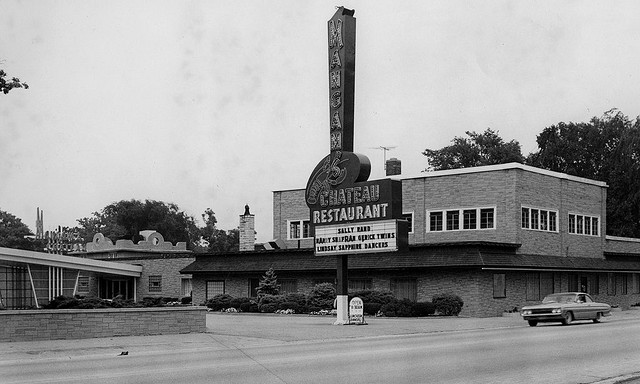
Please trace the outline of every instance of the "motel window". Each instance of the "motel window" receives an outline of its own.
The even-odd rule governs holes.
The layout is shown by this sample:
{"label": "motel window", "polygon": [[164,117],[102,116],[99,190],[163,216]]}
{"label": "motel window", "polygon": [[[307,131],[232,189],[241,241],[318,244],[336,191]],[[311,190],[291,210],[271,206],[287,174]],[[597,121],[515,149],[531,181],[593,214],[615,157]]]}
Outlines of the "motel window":
{"label": "motel window", "polygon": [[225,293],[225,281],[223,280],[211,280],[206,282],[206,298],[207,300],[212,298],[217,295],[220,295]]}
{"label": "motel window", "polygon": [[298,292],[297,279],[278,279],[278,283],[280,286],[279,294],[285,294],[296,293]]}
{"label": "motel window", "polygon": [[414,213],[412,212],[404,212],[401,217],[404,220],[408,221],[408,233],[412,233],[414,232],[413,221],[413,217]]}
{"label": "motel window", "polygon": [[162,276],[157,275],[155,276],[149,276],[149,292],[162,292]]}
{"label": "motel window", "polygon": [[628,274],[624,273],[618,275],[619,281],[621,283],[617,284],[620,286],[620,294],[625,295],[629,294],[628,293]]}
{"label": "motel window", "polygon": [[636,273],[635,272],[632,276],[632,280],[633,288],[632,293],[637,294],[639,294],[640,292],[640,274]]}
{"label": "motel window", "polygon": [[433,211],[427,211],[428,223],[428,232],[445,231],[475,230],[478,229],[495,229],[495,208],[468,208],[466,209],[452,209]]}
{"label": "motel window", "polygon": [[259,288],[259,280],[261,279],[255,278],[250,278],[249,280],[248,278],[249,294],[248,292],[249,296],[250,297],[254,298],[258,296],[257,291],[258,286]]}
{"label": "motel window", "polygon": [[310,230],[311,228],[309,220],[297,220],[288,222],[289,226],[288,238],[289,240],[304,239],[311,237]]}
{"label": "motel window", "polygon": [[554,276],[552,272],[532,272],[526,274],[526,300],[538,301],[550,294],[554,292]]}
{"label": "motel window", "polygon": [[557,232],[557,211],[548,210],[546,209],[534,208],[523,206],[521,212],[521,228],[542,231],[553,232]]}
{"label": "motel window", "polygon": [[496,298],[505,298],[506,296],[506,279],[505,274],[494,274],[493,277],[493,297]]}
{"label": "motel window", "polygon": [[181,281],[181,295],[182,297],[191,296],[192,294],[192,279],[190,278],[182,278]]}
{"label": "motel window", "polygon": [[600,237],[599,217],[595,216],[591,216],[572,213],[569,213],[568,218],[568,233],[582,235]]}
{"label": "motel window", "polygon": [[348,288],[349,292],[355,292],[367,290],[371,290],[372,288],[372,279],[349,279],[348,282]]}
{"label": "motel window", "polygon": [[79,276],[78,279],[77,291],[79,292],[83,292],[84,293],[89,292],[89,284],[90,278],[87,276]]}
{"label": "motel window", "polygon": [[417,282],[415,278],[396,278],[391,280],[390,285],[391,291],[397,299],[408,299],[412,301],[417,301]]}

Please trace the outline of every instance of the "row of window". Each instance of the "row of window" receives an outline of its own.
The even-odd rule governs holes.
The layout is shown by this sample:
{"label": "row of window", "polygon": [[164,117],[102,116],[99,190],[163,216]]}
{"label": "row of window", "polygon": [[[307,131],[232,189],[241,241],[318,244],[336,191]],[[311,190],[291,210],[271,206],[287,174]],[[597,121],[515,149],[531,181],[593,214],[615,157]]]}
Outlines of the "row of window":
{"label": "row of window", "polygon": [[[619,294],[626,295],[630,293],[640,294],[640,274],[636,273],[615,273],[597,274],[593,273],[591,274],[569,274],[566,286],[561,288],[560,291],[581,292],[587,293],[591,295],[601,295],[606,294],[612,296]],[[547,295],[555,292],[556,282],[559,278],[557,274],[552,272],[532,272],[526,274],[526,300],[531,301],[539,301]],[[506,285],[506,275],[502,273],[493,274],[493,298],[503,298],[507,296]],[[605,284],[600,284],[602,280]]]}
{"label": "row of window", "polygon": [[[488,230],[496,228],[496,207],[484,207],[480,208],[472,208],[437,210],[427,210],[427,232],[463,231],[468,230]],[[558,211],[554,210],[523,206],[521,213],[521,229],[550,232],[558,232]],[[568,213],[568,233],[573,234],[591,236],[600,236],[600,217]],[[309,219],[289,221],[288,240],[311,239],[311,228]],[[413,233],[413,212],[403,213],[402,219],[409,221],[409,233]]]}

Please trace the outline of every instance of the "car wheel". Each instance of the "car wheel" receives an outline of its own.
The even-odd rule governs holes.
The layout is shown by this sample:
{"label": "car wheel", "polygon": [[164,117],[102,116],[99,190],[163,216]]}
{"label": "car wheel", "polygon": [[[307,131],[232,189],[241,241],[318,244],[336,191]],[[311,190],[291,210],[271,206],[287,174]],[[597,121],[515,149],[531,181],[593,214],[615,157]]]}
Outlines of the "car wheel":
{"label": "car wheel", "polygon": [[563,317],[562,324],[565,325],[569,325],[571,324],[573,320],[573,316],[571,312],[566,312]]}
{"label": "car wheel", "polygon": [[594,323],[599,323],[601,320],[602,315],[599,311],[596,315],[596,316],[593,320]]}
{"label": "car wheel", "polygon": [[528,322],[529,326],[534,327],[536,326],[538,322],[534,320],[528,320]]}

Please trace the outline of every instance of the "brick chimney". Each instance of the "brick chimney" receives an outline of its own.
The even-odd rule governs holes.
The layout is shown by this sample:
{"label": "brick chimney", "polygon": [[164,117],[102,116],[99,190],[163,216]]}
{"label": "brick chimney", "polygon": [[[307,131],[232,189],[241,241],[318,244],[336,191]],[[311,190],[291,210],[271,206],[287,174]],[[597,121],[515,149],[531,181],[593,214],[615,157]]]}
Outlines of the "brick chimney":
{"label": "brick chimney", "polygon": [[243,215],[240,215],[239,232],[239,251],[255,251],[255,216],[249,212],[249,206],[245,204],[245,211]]}
{"label": "brick chimney", "polygon": [[385,165],[386,169],[386,176],[390,176],[399,175],[401,174],[401,161],[396,158],[392,158],[388,160],[387,160]]}

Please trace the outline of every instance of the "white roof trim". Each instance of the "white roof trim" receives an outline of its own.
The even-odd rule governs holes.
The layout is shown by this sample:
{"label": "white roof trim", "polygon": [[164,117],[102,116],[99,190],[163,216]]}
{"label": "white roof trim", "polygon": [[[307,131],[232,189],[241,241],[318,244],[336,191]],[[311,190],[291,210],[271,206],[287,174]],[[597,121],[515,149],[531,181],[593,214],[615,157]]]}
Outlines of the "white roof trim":
{"label": "white roof trim", "polygon": [[638,238],[619,237],[615,236],[611,236],[607,235],[605,238],[607,239],[605,240],[618,241],[629,242],[640,243],[640,239]]}
{"label": "white roof trim", "polygon": [[511,163],[475,167],[473,167],[427,172],[423,172],[416,176],[408,177],[403,177],[403,179],[410,179],[435,177],[464,174],[516,169],[567,180],[604,187],[608,187],[608,185],[604,182],[589,179],[570,175],[563,173],[543,169],[513,162]]}
{"label": "white roof trim", "polygon": [[104,261],[88,259],[78,257],[61,255],[7,248],[0,247],[0,261],[7,261],[19,263],[42,265],[71,269],[94,272],[125,276],[140,277],[142,272],[142,266],[122,263]]}

